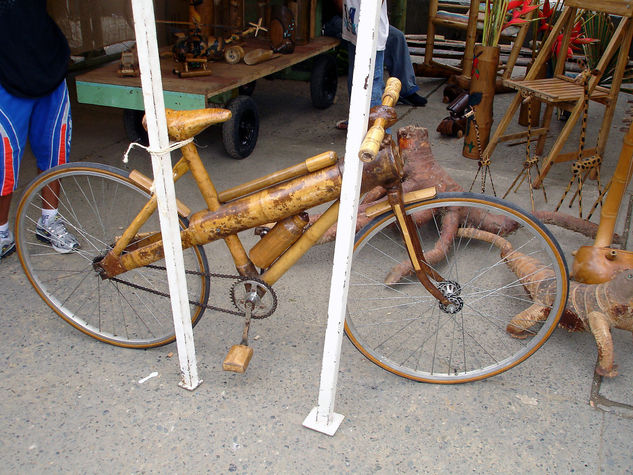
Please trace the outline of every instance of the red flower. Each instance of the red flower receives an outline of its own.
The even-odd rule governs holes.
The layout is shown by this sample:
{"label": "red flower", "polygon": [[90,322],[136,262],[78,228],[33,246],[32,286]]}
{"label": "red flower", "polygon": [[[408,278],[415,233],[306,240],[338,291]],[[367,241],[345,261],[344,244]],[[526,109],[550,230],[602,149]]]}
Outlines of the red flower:
{"label": "red flower", "polygon": [[[580,51],[580,45],[594,43],[598,41],[598,40],[592,38],[588,38],[584,36],[581,32],[582,26],[582,22],[577,22],[571,32],[570,37],[569,45],[567,49],[566,57],[569,58],[573,55],[574,50]],[[562,33],[557,36],[553,46],[553,51],[556,56],[559,54],[562,43],[563,34]]]}
{"label": "red flower", "polygon": [[550,6],[549,0],[545,0],[542,6],[543,6],[542,10],[539,10],[538,15],[540,24],[539,31],[548,31],[551,27],[547,21],[552,15],[553,11]]}
{"label": "red flower", "polygon": [[530,0],[515,0],[508,3],[508,7],[507,10],[508,12],[512,11],[511,18],[509,21],[502,26],[502,31],[503,30],[510,26],[515,25],[523,24],[529,22],[521,17],[523,17],[539,7],[539,5],[530,5]]}

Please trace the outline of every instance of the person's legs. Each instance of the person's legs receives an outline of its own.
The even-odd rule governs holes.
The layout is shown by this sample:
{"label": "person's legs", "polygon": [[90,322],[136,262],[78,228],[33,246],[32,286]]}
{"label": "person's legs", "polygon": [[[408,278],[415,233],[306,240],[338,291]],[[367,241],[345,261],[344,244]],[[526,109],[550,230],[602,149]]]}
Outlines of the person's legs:
{"label": "person's legs", "polygon": [[[382,95],[384,91],[384,51],[377,51],[376,54],[374,74],[372,86],[372,92],[370,104],[370,108],[381,104],[382,99]],[[355,45],[348,41],[348,55],[349,59],[348,66],[348,93],[351,98],[352,81],[355,61]],[[336,123],[336,128],[343,130],[347,130],[347,120],[341,120]]]}
{"label": "person's legs", "polygon": [[[49,96],[39,99],[33,111],[29,136],[30,145],[37,160],[38,171],[45,171],[53,167],[67,162],[70,151],[72,124],[68,92],[65,81]],[[37,224],[36,231],[36,238],[51,245],[57,252],[66,253],[79,248],[79,243],[73,234],[68,232],[65,222],[58,214],[59,182],[53,182],[42,190],[42,215]]]}
{"label": "person's legs", "polygon": [[72,128],[71,110],[68,91],[64,80],[56,90],[49,95],[37,100],[32,114],[29,132],[29,141],[33,152],[36,158],[39,171],[45,171],[53,167],[67,162],[70,151]]}
{"label": "person's legs", "polygon": [[13,192],[16,189],[20,163],[26,142],[29,120],[33,104],[33,100],[16,97],[8,93],[0,85],[0,260],[15,251],[15,243],[13,235],[9,227],[8,219]]}
{"label": "person's legs", "polygon": [[[384,88],[384,51],[377,51],[376,55],[373,82],[372,86],[371,107],[381,104],[381,101]],[[348,92],[351,97],[352,82],[354,67],[355,47],[352,43],[348,43],[349,60],[348,77]]]}
{"label": "person's legs", "polygon": [[384,54],[384,65],[390,76],[395,77],[401,81],[402,87],[400,95],[402,102],[416,106],[423,106],[427,102],[425,98],[417,94],[419,88],[416,82],[416,79],[404,33],[390,25],[388,37]]}
{"label": "person's legs", "polygon": [[17,181],[20,163],[26,143],[30,117],[33,104],[32,100],[13,96],[0,86],[0,225],[7,225],[12,195],[17,186]]}
{"label": "person's legs", "polygon": [[[38,100],[33,111],[29,136],[30,145],[37,160],[38,172],[45,171],[55,166],[66,163],[70,150],[72,127],[71,111],[67,86],[64,80],[53,93]],[[59,183],[54,183],[42,190],[42,204],[43,210],[56,210],[58,205]]]}

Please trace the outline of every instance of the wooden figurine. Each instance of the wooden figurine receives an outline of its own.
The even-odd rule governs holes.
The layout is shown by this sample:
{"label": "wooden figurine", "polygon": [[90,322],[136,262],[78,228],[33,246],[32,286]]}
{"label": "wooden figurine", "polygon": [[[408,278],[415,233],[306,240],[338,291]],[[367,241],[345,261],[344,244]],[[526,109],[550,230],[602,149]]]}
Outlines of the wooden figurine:
{"label": "wooden figurine", "polygon": [[121,60],[118,72],[119,77],[138,77],[140,73],[138,66],[138,60],[136,50],[134,47],[132,50],[123,51],[121,55]]}
{"label": "wooden figurine", "polygon": [[177,34],[178,40],[172,49],[175,61],[182,66],[173,71],[181,77],[203,76],[210,75],[211,71],[206,68],[209,60],[225,59],[230,64],[234,64],[240,61],[244,56],[244,51],[242,47],[233,43],[241,41],[248,36],[252,35],[256,37],[260,31],[268,31],[261,26],[262,18],[256,23],[250,23],[250,27],[240,33],[234,34],[227,37],[220,37],[210,36],[206,38],[201,34],[200,25],[194,18],[194,26],[186,35],[182,33]]}
{"label": "wooden figurine", "polygon": [[[233,34],[227,37],[221,37],[209,36],[208,41],[207,56],[214,59],[220,59],[224,57],[228,62],[227,55],[227,51],[232,44],[243,40],[251,35],[256,38],[260,31],[269,31],[262,26],[262,18],[259,18],[257,23],[249,22],[250,27],[239,33]],[[233,56],[237,53],[233,50],[228,56]]]}

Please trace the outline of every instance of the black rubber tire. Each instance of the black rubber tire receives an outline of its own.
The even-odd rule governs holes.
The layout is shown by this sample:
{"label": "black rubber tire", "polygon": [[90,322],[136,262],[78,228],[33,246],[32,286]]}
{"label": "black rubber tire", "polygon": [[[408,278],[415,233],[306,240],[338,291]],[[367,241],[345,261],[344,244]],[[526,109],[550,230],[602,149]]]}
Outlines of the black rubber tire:
{"label": "black rubber tire", "polygon": [[311,99],[314,107],[318,109],[325,109],[332,105],[336,96],[338,79],[337,75],[336,60],[331,54],[322,54],[315,59],[312,69],[310,84]]}
{"label": "black rubber tire", "polygon": [[145,146],[149,145],[148,133],[143,126],[142,122],[145,112],[141,110],[124,109],[123,116],[123,121],[126,134],[128,138],[131,142],[137,142]]}
{"label": "black rubber tire", "polygon": [[238,87],[239,95],[252,96],[256,86],[256,81],[253,81]]}
{"label": "black rubber tire", "polygon": [[257,141],[259,128],[259,117],[255,101],[249,96],[238,96],[229,102],[226,108],[230,110],[232,114],[232,119],[222,124],[222,134],[224,147],[228,155],[236,159],[243,159],[249,156],[254,149]]}

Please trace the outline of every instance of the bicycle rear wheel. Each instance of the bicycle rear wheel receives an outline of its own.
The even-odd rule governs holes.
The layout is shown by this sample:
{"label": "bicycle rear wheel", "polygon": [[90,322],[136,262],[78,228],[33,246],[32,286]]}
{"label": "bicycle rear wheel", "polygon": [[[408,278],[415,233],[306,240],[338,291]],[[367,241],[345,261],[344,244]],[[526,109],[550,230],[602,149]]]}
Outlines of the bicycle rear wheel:
{"label": "bicycle rear wheel", "polygon": [[[407,213],[414,216],[425,253],[432,266],[449,284],[444,284],[444,292],[455,300],[455,304],[446,310],[430,295],[413,274],[404,276],[396,282],[385,284],[385,277],[390,268],[409,262],[393,213],[389,212],[378,217],[358,233],[350,280],[345,330],[352,343],[369,359],[386,370],[413,380],[440,383],[459,383],[477,380],[496,375],[522,362],[537,350],[552,333],[565,307],[568,287],[568,275],[565,261],[553,235],[534,218],[510,203],[498,199],[471,193],[440,194],[436,199],[407,206]],[[528,289],[533,289],[538,286],[538,301],[544,304],[535,306]],[[520,278],[509,268],[516,264],[524,275]],[[512,318],[513,326],[522,321],[520,332],[515,326],[506,331]],[[505,245],[505,259],[501,257],[500,245]],[[540,263],[533,267],[532,257]],[[478,236],[473,238],[473,230],[478,231]],[[514,251],[507,254],[509,244]]]}
{"label": "bicycle rear wheel", "polygon": [[[38,176],[27,188],[18,206],[15,229],[18,254],[26,275],[38,293],[51,308],[66,321],[79,330],[101,341],[122,347],[145,348],[171,343],[175,339],[167,276],[163,261],[129,271],[117,277],[121,282],[110,279],[102,280],[93,267],[94,260],[105,255],[151,196],[131,180],[128,172],[100,164],[77,164],[69,163],[52,169]],[[35,229],[42,207],[42,189],[55,182],[60,182],[60,191],[58,212],[64,220],[68,231],[75,235],[80,244],[80,248],[68,254],[59,254],[36,238]],[[185,269],[199,274],[186,274],[192,321],[194,326],[202,315],[209,296],[209,278],[204,273],[208,272],[207,260],[202,246],[184,250]],[[139,235],[161,231],[156,212],[139,231]],[[138,287],[148,288],[165,295],[147,292]],[[186,219],[180,218],[181,227],[187,226]]]}

